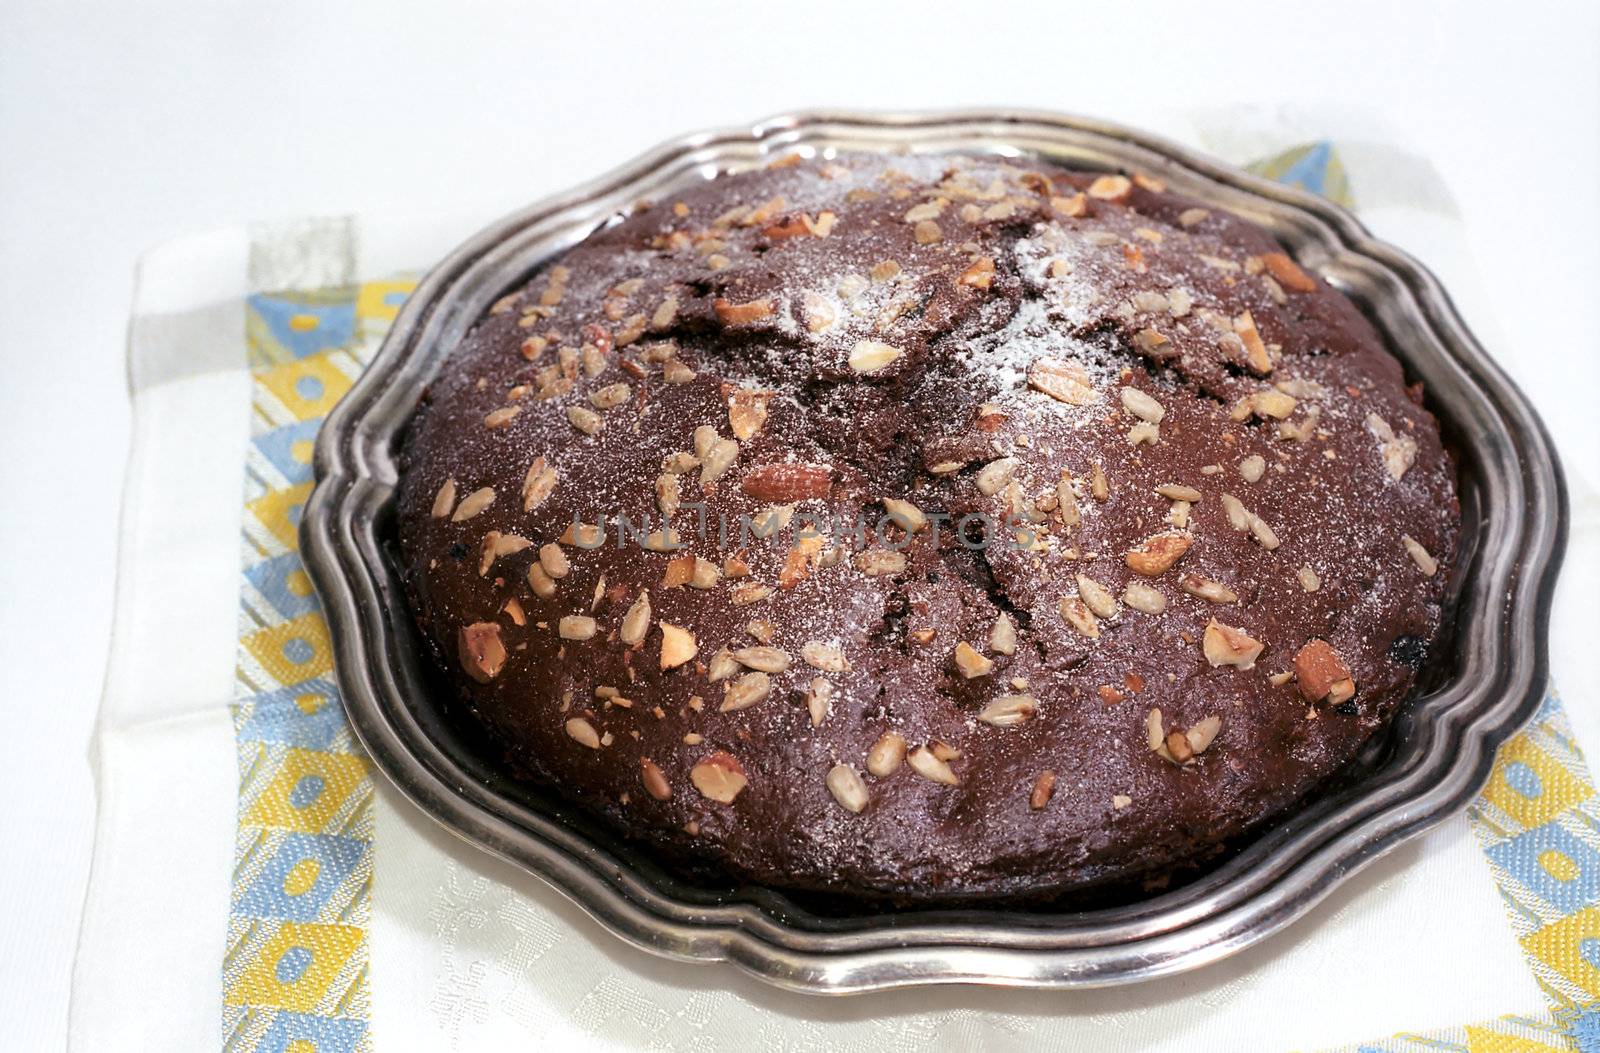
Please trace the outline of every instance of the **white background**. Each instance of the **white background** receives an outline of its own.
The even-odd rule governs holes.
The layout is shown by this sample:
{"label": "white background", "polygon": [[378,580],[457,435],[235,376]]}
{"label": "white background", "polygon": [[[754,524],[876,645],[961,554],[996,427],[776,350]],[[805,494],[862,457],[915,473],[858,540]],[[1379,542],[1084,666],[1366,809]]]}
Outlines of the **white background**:
{"label": "white background", "polygon": [[[89,857],[94,792],[86,753],[101,686],[111,611],[119,492],[129,437],[122,347],[135,258],[150,244],[207,227],[308,213],[502,210],[596,173],[671,134],[805,106],[916,108],[1008,104],[1065,109],[1136,124],[1173,109],[1229,106],[1371,112],[1439,169],[1467,220],[1471,258],[1424,260],[1447,280],[1483,282],[1467,318],[1486,339],[1539,350],[1540,367],[1517,375],[1548,418],[1570,466],[1593,480],[1600,447],[1600,340],[1593,320],[1600,266],[1600,13],[1590,4],[1345,3],[1336,5],[1067,3],[930,5],[694,3],[442,4],[410,12],[400,3],[100,4],[0,0],[0,860],[0,1026],[11,1049],[57,1048],[63,1041],[72,950]],[[1593,689],[1566,683],[1569,706],[1589,706]]]}

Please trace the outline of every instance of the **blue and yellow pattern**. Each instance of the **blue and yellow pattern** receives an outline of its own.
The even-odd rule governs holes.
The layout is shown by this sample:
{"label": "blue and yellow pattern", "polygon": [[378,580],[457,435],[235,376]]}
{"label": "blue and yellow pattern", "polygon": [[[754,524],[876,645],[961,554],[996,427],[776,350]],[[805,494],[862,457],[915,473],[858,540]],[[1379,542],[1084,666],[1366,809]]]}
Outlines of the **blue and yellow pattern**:
{"label": "blue and yellow pattern", "polygon": [[253,375],[253,432],[246,471],[238,697],[233,707],[240,773],[238,826],[228,940],[223,970],[225,1049],[242,1053],[354,1053],[369,1050],[367,925],[371,882],[371,774],[345,720],[335,684],[327,628],[297,550],[299,517],[312,487],[311,450],[323,416],[351,386],[414,283],[387,281],[325,289],[258,294],[248,300],[246,332]]}

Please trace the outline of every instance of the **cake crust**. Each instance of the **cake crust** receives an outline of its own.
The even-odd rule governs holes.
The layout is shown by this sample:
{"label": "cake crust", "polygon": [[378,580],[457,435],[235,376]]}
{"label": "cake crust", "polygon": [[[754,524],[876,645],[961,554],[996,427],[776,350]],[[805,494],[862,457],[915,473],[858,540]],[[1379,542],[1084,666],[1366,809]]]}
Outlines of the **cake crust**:
{"label": "cake crust", "polygon": [[1244,219],[1181,198],[1147,175],[1095,175],[994,159],[858,156],[724,175],[597,232],[496,304],[452,353],[407,430],[397,512],[399,548],[418,625],[462,703],[515,772],[549,783],[668,857],[784,888],[920,902],[1023,899],[1158,881],[1282,815],[1346,765],[1402,701],[1437,634],[1460,521],[1452,465],[1420,396],[1358,308]]}

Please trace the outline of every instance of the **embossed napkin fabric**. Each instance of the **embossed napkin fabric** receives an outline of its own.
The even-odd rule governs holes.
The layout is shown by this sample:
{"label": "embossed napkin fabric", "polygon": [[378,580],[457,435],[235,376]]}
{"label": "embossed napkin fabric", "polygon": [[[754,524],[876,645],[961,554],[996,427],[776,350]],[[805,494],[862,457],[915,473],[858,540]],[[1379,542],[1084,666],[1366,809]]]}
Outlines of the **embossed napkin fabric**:
{"label": "embossed napkin fabric", "polygon": [[[728,967],[668,963],[623,944],[546,886],[460,842],[406,803],[365,762],[340,714],[323,625],[296,554],[295,523],[310,484],[309,451],[318,423],[370,357],[416,273],[492,216],[423,218],[347,217],[219,232],[162,246],[141,263],[129,345],[136,442],[128,470],[112,659],[94,749],[101,803],[92,876],[79,945],[70,1031],[76,1047],[319,1051],[560,1047],[738,1050],[830,1047],[1060,1049],[1564,1049],[1600,1034],[1600,841],[1600,807],[1576,740],[1600,742],[1600,717],[1549,702],[1534,725],[1503,752],[1493,781],[1474,809],[1372,865],[1285,933],[1222,962],[1170,979],[1105,991],[1039,992],[942,987],[827,1000],[777,991]],[[1458,216],[1430,168],[1369,129],[1215,114],[1172,119],[1168,135],[1352,202],[1373,228],[1428,261],[1451,260],[1446,278],[1459,300],[1476,296]],[[1593,557],[1599,533],[1593,496],[1575,481],[1574,560]],[[1480,327],[1479,335],[1495,352],[1521,352]],[[1556,647],[1556,674],[1577,652]]]}

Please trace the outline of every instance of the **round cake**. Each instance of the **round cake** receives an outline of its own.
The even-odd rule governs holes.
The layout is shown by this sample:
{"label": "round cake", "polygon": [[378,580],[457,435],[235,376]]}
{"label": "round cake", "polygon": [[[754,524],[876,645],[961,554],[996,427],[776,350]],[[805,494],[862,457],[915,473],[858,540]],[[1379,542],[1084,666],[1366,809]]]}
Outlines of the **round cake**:
{"label": "round cake", "polygon": [[1308,800],[1395,714],[1437,637],[1460,521],[1453,466],[1422,398],[1359,309],[1247,220],[1178,196],[1149,174],[1080,173],[1006,158],[846,155],[721,176],[617,218],[498,301],[450,354],[407,430],[397,509],[398,542],[416,620],[457,700],[510,772],[555,787],[670,863],[782,888],[917,903],[1034,900],[1093,889],[1140,890],[1205,861]]}

